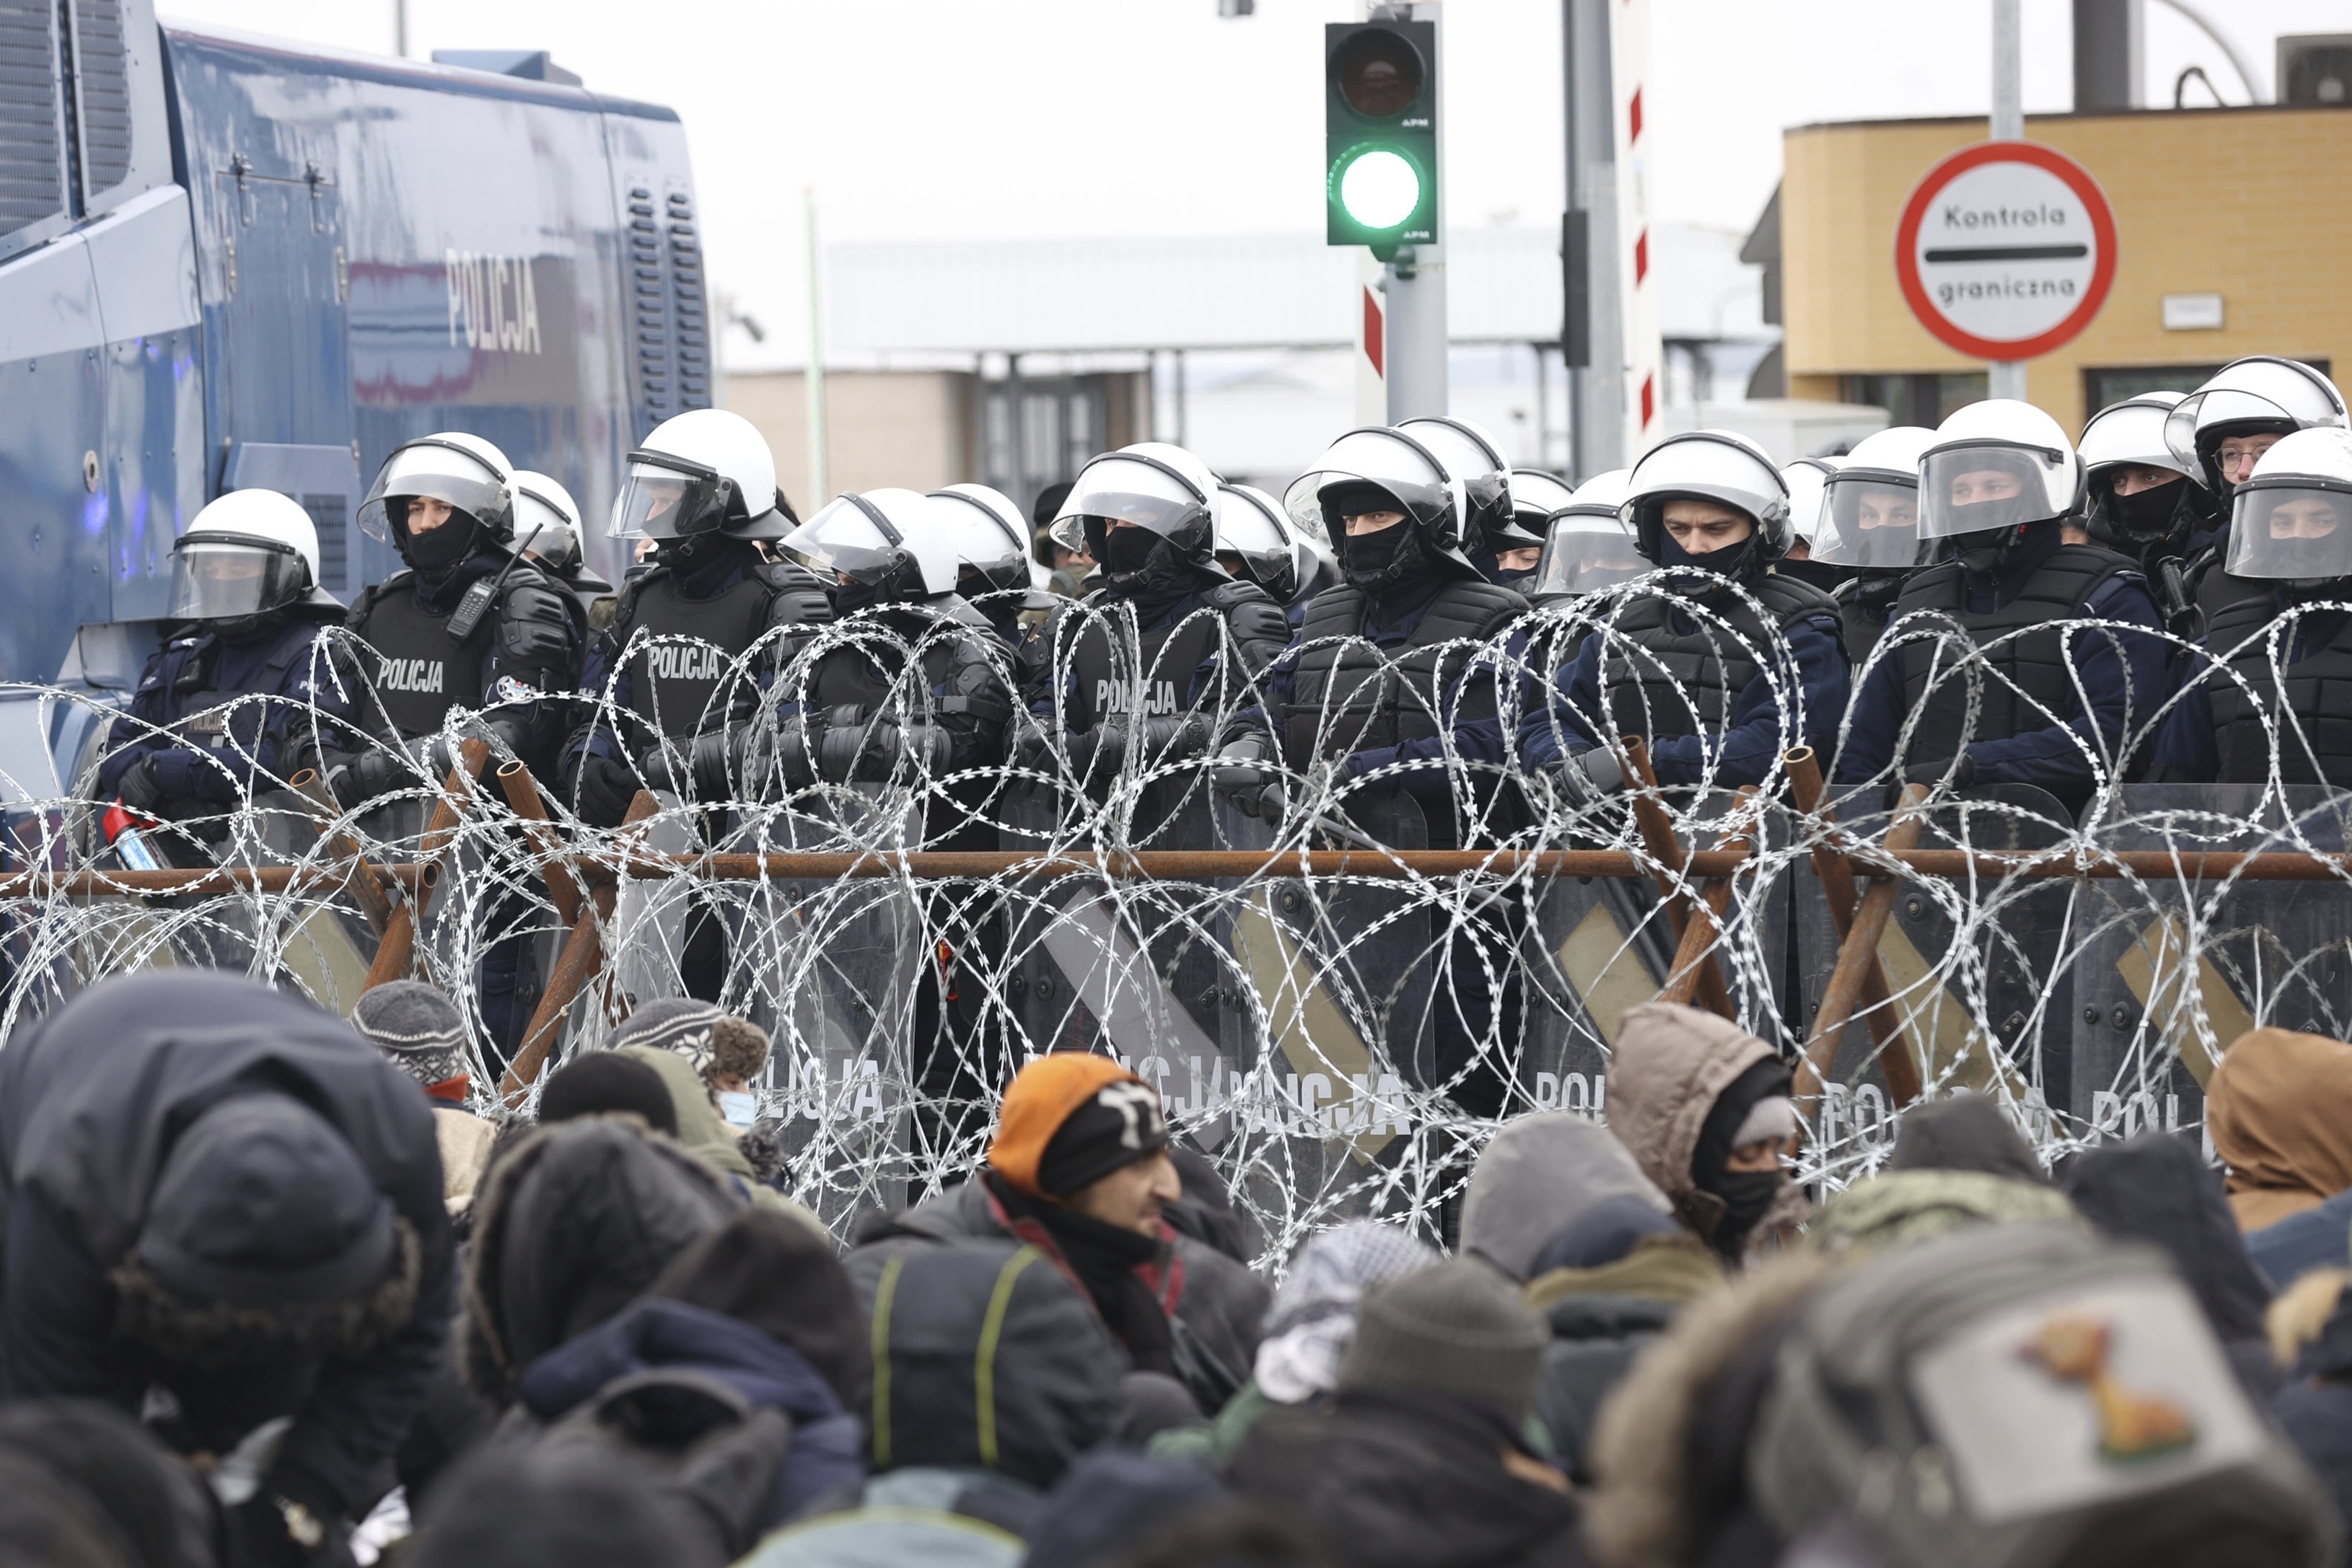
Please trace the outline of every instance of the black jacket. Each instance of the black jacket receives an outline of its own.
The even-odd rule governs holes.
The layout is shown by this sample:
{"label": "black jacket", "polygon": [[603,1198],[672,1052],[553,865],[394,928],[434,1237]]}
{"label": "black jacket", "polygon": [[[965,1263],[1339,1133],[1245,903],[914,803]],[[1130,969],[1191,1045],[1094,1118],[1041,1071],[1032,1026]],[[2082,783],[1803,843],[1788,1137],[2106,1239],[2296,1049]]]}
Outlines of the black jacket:
{"label": "black jacket", "polygon": [[1344,1390],[1330,1406],[1285,1406],[1270,1410],[1256,1422],[1232,1458],[1231,1478],[1243,1493],[1312,1531],[1333,1557],[1361,1568],[1568,1568],[1588,1562],[1578,1534],[1579,1509],[1570,1496],[1510,1474],[1501,1456],[1519,1441],[1500,1413],[1445,1396],[1405,1390]]}
{"label": "black jacket", "polygon": [[420,1242],[421,1281],[408,1326],[365,1355],[325,1361],[296,1386],[293,1417],[278,1465],[297,1469],[354,1512],[362,1512],[388,1481],[388,1460],[415,1416],[444,1346],[454,1291],[453,1250],[433,1115],[421,1089],[338,1019],[301,1001],[226,973],[177,971],[118,978],[89,990],[47,1019],[22,1028],[0,1051],[0,1196],[5,1196],[5,1232],[0,1232],[0,1385],[12,1398],[65,1396],[100,1398],[136,1413],[151,1381],[173,1387],[184,1405],[196,1394],[113,1333],[119,1302],[109,1273],[133,1248],[174,1139],[203,1110],[234,1096],[268,1089],[296,1096],[336,1127]]}

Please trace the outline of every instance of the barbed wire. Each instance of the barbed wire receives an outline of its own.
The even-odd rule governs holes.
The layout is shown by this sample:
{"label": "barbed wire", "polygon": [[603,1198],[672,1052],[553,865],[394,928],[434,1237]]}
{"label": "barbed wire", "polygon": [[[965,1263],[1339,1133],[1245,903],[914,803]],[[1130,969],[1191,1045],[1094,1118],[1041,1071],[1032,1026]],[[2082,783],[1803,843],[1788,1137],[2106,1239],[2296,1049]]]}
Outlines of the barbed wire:
{"label": "barbed wire", "polygon": [[[961,1178],[983,1157],[998,1092],[1023,1060],[1048,1049],[1108,1050],[1156,1084],[1277,1260],[1310,1230],[1366,1214],[1433,1224],[1498,1122],[1535,1109],[1606,1116],[1606,1064],[1630,1009],[1666,990],[1718,1008],[1815,1071],[1801,1174],[1832,1188],[1877,1168],[1906,1098],[1972,1089],[1995,1096],[2048,1156],[2147,1127],[2197,1128],[2210,1068],[2238,1032],[2261,1022],[2352,1034],[2352,894],[2341,796],[2314,784],[2307,727],[2271,713],[2305,606],[2238,650],[2212,653],[2137,623],[2080,620],[2058,634],[2071,651],[2145,637],[2181,673],[2233,683],[2268,726],[2269,778],[2224,787],[2129,783],[2182,695],[2136,693],[2128,729],[2076,727],[2082,800],[2015,787],[1933,790],[1916,808],[1920,853],[1967,852],[1950,867],[1885,850],[1906,750],[1965,741],[1997,696],[2033,727],[2063,723],[2070,707],[2019,688],[2000,643],[1979,648],[1947,617],[1898,620],[1851,674],[1855,690],[1892,660],[1920,687],[1885,768],[1851,778],[1852,716],[1811,712],[1798,653],[1746,591],[1714,580],[1675,603],[1691,635],[1770,685],[1769,756],[1813,755],[1823,800],[1795,763],[1744,777],[1720,739],[1684,743],[1676,782],[1604,793],[1521,764],[1523,739],[1570,749],[1632,726],[1633,709],[1576,712],[1557,675],[1583,645],[1629,669],[1649,655],[1622,624],[1656,580],[1546,607],[1493,643],[1444,644],[1435,702],[1401,695],[1435,733],[1425,756],[1365,770],[1279,765],[1281,807],[1253,815],[1214,788],[1217,746],[1252,724],[1322,753],[1362,712],[1283,710],[1218,620],[1196,727],[1157,750],[1137,739],[1081,767],[1057,744],[973,763],[901,740],[934,719],[948,652],[1010,694],[1023,674],[1009,649],[956,622],[915,630],[870,616],[777,632],[739,656],[686,639],[633,638],[622,664],[663,643],[719,673],[695,729],[731,722],[756,737],[730,750],[723,789],[679,792],[687,746],[645,777],[652,810],[618,828],[596,827],[545,777],[519,810],[495,715],[455,710],[439,734],[398,746],[339,633],[316,652],[316,706],[257,695],[224,698],[202,729],[218,805],[144,833],[170,865],[220,873],[193,891],[138,890],[95,797],[100,759],[143,738],[185,744],[194,731],[139,724],[94,694],[15,685],[47,736],[89,733],[62,789],[10,775],[1,908],[8,1030],[107,976],[178,965],[244,969],[348,1014],[385,955],[354,879],[379,873],[416,973],[449,992],[477,1022],[474,1103],[488,1115],[528,1113],[547,1069],[604,1044],[632,1008],[692,990],[764,1026],[774,1054],[755,1092],[795,1195],[836,1227]],[[1070,608],[1045,665],[1049,690],[1067,690],[1077,635],[1102,632],[1113,671],[1098,711],[1137,738],[1165,712],[1127,606]],[[795,774],[773,737],[814,714],[827,660],[858,660],[875,699],[829,720],[862,735],[850,777]],[[403,782],[360,808],[326,805],[295,764],[353,747],[383,751]],[[1849,942],[1824,865],[1892,885],[1876,943]],[[1649,733],[1720,734],[1698,694],[1654,678],[1636,708]],[[622,736],[652,731],[608,690],[572,696],[573,723]],[[1433,823],[1473,853],[1462,870],[1403,863],[1366,845],[1421,848]],[[1025,861],[927,871],[902,858],[942,847],[1021,850]],[[1122,855],[1233,851],[1244,858],[1143,877]],[[1832,1037],[1820,1019],[1844,968],[1863,999]],[[1923,736],[1931,697],[1958,693],[1961,734]],[[507,1069],[535,1007],[546,1061]],[[1602,851],[1614,873],[1565,870],[1540,854]],[[861,875],[778,857],[866,857]],[[478,779],[458,766],[471,741],[488,759]],[[1348,850],[1338,870],[1302,855]]]}

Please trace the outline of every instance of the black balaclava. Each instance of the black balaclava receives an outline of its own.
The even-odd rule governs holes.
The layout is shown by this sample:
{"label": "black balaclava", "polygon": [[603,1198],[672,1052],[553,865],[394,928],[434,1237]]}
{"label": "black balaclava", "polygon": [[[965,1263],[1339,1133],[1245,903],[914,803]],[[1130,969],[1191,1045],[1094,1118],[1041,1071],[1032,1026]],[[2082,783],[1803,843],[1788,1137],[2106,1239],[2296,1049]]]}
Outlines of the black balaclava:
{"label": "black balaclava", "polygon": [[1730,580],[1749,576],[1751,564],[1757,559],[1755,533],[1737,543],[1714,551],[1695,554],[1683,549],[1671,535],[1661,528],[1659,535],[1659,566],[1664,567],[1692,567],[1717,573]]}
{"label": "black balaclava", "polygon": [[1141,626],[1153,625],[1179,608],[1184,600],[1217,580],[1216,575],[1182,559],[1173,543],[1145,528],[1110,529],[1103,519],[1089,517],[1084,524],[1090,553],[1100,565],[1109,598],[1131,603]]}
{"label": "black balaclava", "polygon": [[1758,1102],[1790,1093],[1792,1080],[1788,1067],[1769,1057],[1753,1063],[1719,1093],[1704,1124],[1691,1159],[1694,1186],[1720,1198],[1726,1204],[1726,1213],[1708,1240],[1720,1255],[1736,1260],[1744,1249],[1746,1239],[1775,1202],[1785,1177],[1780,1170],[1734,1173],[1726,1168],[1734,1151],[1731,1140]]}
{"label": "black balaclava", "polygon": [[[1338,537],[1342,576],[1347,584],[1376,599],[1402,583],[1434,575],[1437,564],[1423,537],[1423,528],[1408,508],[1389,491],[1370,482],[1360,481],[1330,486],[1319,497],[1331,528]],[[1387,528],[1365,534],[1346,534],[1345,517],[1377,511],[1396,512],[1403,520]]]}
{"label": "black balaclava", "polygon": [[1972,578],[1991,578],[2000,575],[2009,557],[2027,532],[2025,526],[2044,521],[2038,514],[2044,509],[2042,476],[2030,459],[2013,452],[1996,448],[1971,455],[1970,472],[1986,471],[2010,474],[2021,481],[2021,492],[2015,497],[1947,507],[1955,557]]}
{"label": "black balaclava", "polygon": [[755,543],[714,531],[663,541],[656,552],[657,560],[667,568],[678,595],[688,600],[707,600],[724,591],[737,575],[754,570],[765,560]]}
{"label": "black balaclava", "polygon": [[463,510],[455,510],[439,528],[415,533],[407,526],[404,509],[395,540],[401,556],[421,579],[436,582],[475,554],[480,546],[483,530],[478,519]]}

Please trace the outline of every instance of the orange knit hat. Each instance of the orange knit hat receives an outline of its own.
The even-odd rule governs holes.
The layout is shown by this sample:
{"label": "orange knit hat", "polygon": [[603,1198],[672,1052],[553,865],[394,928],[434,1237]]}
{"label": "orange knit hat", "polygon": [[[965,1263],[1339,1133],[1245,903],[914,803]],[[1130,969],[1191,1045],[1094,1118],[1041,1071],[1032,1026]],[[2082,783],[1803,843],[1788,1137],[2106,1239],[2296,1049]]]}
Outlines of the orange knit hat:
{"label": "orange knit hat", "polygon": [[1067,1118],[1110,1083],[1144,1081],[1107,1057],[1076,1051],[1046,1053],[1025,1065],[1007,1088],[988,1158],[991,1166],[1017,1191],[1030,1197],[1049,1198],[1038,1184],[1039,1168],[1049,1143]]}

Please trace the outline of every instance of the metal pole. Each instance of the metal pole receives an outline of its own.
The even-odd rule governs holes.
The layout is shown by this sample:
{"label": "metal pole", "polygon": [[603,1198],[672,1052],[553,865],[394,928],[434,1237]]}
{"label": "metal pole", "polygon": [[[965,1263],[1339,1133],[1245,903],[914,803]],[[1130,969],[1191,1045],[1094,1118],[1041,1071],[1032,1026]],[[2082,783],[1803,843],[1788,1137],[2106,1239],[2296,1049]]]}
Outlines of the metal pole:
{"label": "metal pole", "polygon": [[395,54],[402,58],[407,57],[409,51],[408,0],[394,0],[394,41]]}
{"label": "metal pole", "polygon": [[1188,419],[1188,374],[1185,350],[1181,348],[1174,350],[1175,444],[1181,447],[1186,444],[1189,436]]}
{"label": "metal pole", "polygon": [[808,350],[804,376],[811,515],[828,502],[831,493],[828,455],[826,394],[824,380],[819,230],[817,211],[813,187],[803,187],[806,243]]}
{"label": "metal pole", "polygon": [[[1448,331],[1444,238],[1446,222],[1444,176],[1445,142],[1443,80],[1433,86],[1440,204],[1435,225],[1439,239],[1435,245],[1401,249],[1387,266],[1385,278],[1385,357],[1389,422],[1448,413]],[[1411,7],[1412,19],[1429,21],[1436,25],[1441,78],[1444,57],[1443,7],[1433,0],[1421,0]]]}
{"label": "metal pole", "polygon": [[[2021,99],[2021,0],[1993,0],[1992,68],[1990,135],[1994,141],[2021,141],[2025,137]],[[2023,361],[1995,361],[1988,366],[1989,395],[1994,398],[2026,399],[2026,364]]]}
{"label": "metal pole", "polygon": [[1570,476],[1579,479],[1625,465],[1624,330],[1619,276],[1615,119],[1613,110],[1610,0],[1563,0],[1563,17],[1568,202],[1582,242],[1580,258],[1570,258],[1582,268],[1583,355],[1568,354]]}

